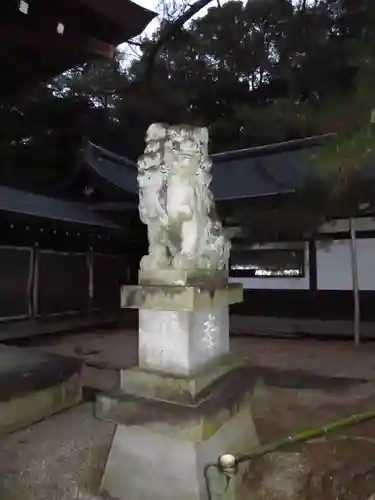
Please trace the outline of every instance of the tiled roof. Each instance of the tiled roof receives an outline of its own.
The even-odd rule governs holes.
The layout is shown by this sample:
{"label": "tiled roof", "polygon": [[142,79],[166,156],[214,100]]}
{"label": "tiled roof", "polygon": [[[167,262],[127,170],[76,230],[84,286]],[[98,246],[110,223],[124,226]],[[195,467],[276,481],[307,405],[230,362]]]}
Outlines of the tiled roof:
{"label": "tiled roof", "polygon": [[112,222],[107,220],[82,203],[71,202],[28,192],[3,186],[0,186],[0,211],[15,213],[44,218],[57,220],[69,223],[73,223],[99,227],[104,228],[120,230],[121,228]]}
{"label": "tiled roof", "polygon": [[[212,190],[216,201],[260,197],[283,193],[293,192],[310,180],[316,178],[317,172],[313,165],[311,157],[312,148],[318,147],[328,136],[321,136],[266,146],[216,154],[210,156],[213,162],[212,173]],[[137,177],[137,165],[123,157],[114,154],[104,149],[89,143],[86,148],[85,157],[86,162],[92,172],[104,183],[115,188],[119,191],[136,194],[138,193]]]}

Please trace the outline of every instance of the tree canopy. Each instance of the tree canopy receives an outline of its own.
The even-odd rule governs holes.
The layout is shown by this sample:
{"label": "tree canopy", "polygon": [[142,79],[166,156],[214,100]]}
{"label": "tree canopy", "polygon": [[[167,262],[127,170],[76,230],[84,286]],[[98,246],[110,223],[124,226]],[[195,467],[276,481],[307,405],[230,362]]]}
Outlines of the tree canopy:
{"label": "tree canopy", "polygon": [[[0,104],[0,115],[3,125],[0,138],[3,154],[0,172],[0,182],[58,192],[74,177],[77,153],[81,143],[87,137],[134,160],[142,153],[144,131],[152,121],[184,122],[210,126],[211,152],[248,147],[331,132],[339,132],[338,140],[322,152],[323,161],[347,178],[366,154],[371,153],[373,146],[373,127],[369,126],[373,105],[372,89],[375,78],[375,3],[371,0],[320,0],[295,2],[291,0],[251,0],[247,2],[234,0],[221,4],[211,4],[207,11],[182,25],[176,25],[173,15],[162,23],[151,36],[132,42],[138,54],[124,60],[120,53],[114,62],[89,62],[31,90],[28,95]],[[173,26],[168,37],[162,37],[169,25]]]}

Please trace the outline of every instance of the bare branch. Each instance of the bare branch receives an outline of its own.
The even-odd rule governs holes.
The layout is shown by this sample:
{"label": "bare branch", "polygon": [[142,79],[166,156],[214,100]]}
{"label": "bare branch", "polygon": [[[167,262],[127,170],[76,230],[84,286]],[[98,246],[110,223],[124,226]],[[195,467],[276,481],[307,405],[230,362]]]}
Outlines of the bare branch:
{"label": "bare branch", "polygon": [[190,19],[202,9],[208,5],[213,0],[198,0],[193,4],[181,15],[173,22],[166,25],[161,31],[159,38],[154,45],[152,45],[146,57],[145,70],[142,79],[147,80],[150,76],[154,68],[157,55],[164,46],[183,26]]}
{"label": "bare branch", "polygon": [[128,40],[126,43],[131,46],[143,47],[143,43],[138,41],[132,40]]}
{"label": "bare branch", "polygon": [[[134,80],[123,88],[121,89],[117,89],[117,93],[125,94],[136,90],[147,84],[149,93],[153,96],[153,102],[158,102],[161,106],[170,107],[170,102],[164,102],[163,95],[158,95],[158,91],[155,87],[153,79],[153,74],[155,67],[156,59],[161,49],[165,46],[168,41],[180,31],[184,24],[188,21],[201,10],[209,4],[213,0],[197,0],[196,2],[189,6],[185,12],[178,16],[175,20],[167,22],[160,29],[160,35],[158,39],[150,48],[148,52],[145,56],[145,62],[142,73]],[[184,6],[189,4],[183,3]]]}
{"label": "bare branch", "polygon": [[[141,54],[134,48],[132,47],[134,46],[129,46],[128,48],[132,54],[138,58],[142,57],[141,56]],[[141,46],[140,44],[139,46]]]}

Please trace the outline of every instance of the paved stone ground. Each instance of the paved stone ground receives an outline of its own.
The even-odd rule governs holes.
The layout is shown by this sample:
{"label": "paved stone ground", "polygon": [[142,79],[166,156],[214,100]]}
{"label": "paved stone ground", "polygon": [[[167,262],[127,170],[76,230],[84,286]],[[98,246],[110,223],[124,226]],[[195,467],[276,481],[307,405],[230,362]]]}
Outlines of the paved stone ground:
{"label": "paved stone ground", "polygon": [[[324,424],[328,421],[363,410],[375,409],[375,394],[373,383],[375,368],[375,344],[369,344],[357,349],[350,343],[244,338],[236,338],[231,340],[233,349],[247,358],[258,377],[254,398],[254,418],[263,444],[305,428]],[[100,500],[96,494],[113,433],[113,425],[93,419],[91,403],[85,403],[73,409],[1,439],[0,454],[0,500]],[[276,453],[267,458],[250,464],[243,500],[250,498],[251,491],[262,492],[264,500],[276,499],[301,500],[367,500],[375,490],[375,422],[369,422],[331,437],[285,453]],[[113,331],[92,332],[37,340],[38,348],[83,357],[89,366],[85,373],[85,386],[103,388],[113,385],[117,376],[116,368],[136,364],[137,345],[135,332]]]}
{"label": "paved stone ground", "polygon": [[[320,341],[301,339],[275,339],[243,337],[235,337],[231,338],[231,346],[234,351],[248,360],[251,365],[266,367],[274,367],[278,369],[293,369],[304,370],[322,375],[372,380],[375,379],[375,342],[366,343],[357,348],[351,342],[335,341]],[[25,346],[29,345],[57,353],[78,356],[84,358],[89,366],[110,370],[128,367],[137,364],[137,333],[133,330],[103,330],[91,332],[77,333],[68,335],[50,336],[35,338],[19,344]]]}

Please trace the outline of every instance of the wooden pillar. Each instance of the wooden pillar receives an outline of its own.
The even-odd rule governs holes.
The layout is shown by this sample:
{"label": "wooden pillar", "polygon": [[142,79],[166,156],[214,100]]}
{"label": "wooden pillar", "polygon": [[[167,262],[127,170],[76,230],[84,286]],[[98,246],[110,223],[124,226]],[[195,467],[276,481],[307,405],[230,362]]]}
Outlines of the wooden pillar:
{"label": "wooden pillar", "polygon": [[355,226],[355,221],[351,218],[349,219],[350,235],[350,246],[351,260],[352,282],[352,286],[354,306],[354,342],[357,347],[360,343],[360,300],[359,295],[358,272],[357,249],[356,233]]}
{"label": "wooden pillar", "polygon": [[39,315],[39,255],[40,257],[39,245],[40,244],[36,243],[33,249],[33,254],[32,261],[33,259],[32,272],[32,280],[30,284],[31,298],[32,317],[34,318]]}
{"label": "wooden pillar", "polygon": [[92,309],[93,308],[94,292],[94,271],[93,267],[94,263],[94,257],[92,248],[90,245],[87,255],[88,278],[88,290],[89,304],[89,308]]}
{"label": "wooden pillar", "polygon": [[317,265],[316,244],[316,240],[310,239],[308,243],[309,272],[309,282],[310,298],[309,302],[311,312],[313,313],[314,319],[318,319],[318,312],[319,314],[317,303]]}

